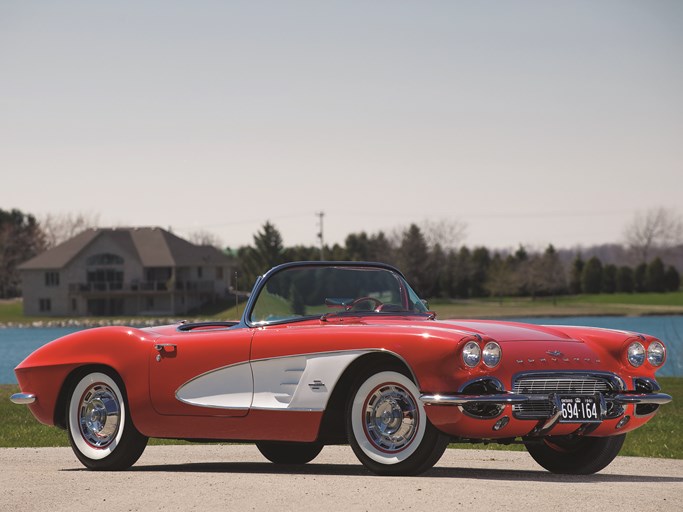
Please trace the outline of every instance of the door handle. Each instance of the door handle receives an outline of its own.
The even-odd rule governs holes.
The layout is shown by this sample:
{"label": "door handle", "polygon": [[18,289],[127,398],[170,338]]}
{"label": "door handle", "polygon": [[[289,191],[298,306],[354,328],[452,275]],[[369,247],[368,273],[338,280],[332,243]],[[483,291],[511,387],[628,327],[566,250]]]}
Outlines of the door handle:
{"label": "door handle", "polygon": [[160,352],[165,352],[167,351],[172,352],[176,350],[176,346],[175,344],[167,343],[161,343],[153,345],[156,351]]}
{"label": "door handle", "polygon": [[166,355],[166,357],[175,357],[177,352],[177,348],[175,344],[167,343],[159,343],[154,345],[154,349],[158,351],[156,358],[155,358],[157,362],[160,362],[162,358],[162,354]]}

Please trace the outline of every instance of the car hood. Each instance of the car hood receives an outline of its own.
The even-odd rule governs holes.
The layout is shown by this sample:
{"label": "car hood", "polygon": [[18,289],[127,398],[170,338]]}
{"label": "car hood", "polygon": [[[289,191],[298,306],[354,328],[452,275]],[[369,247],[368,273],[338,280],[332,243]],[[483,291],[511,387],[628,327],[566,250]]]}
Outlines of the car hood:
{"label": "car hood", "polygon": [[452,320],[448,321],[437,321],[439,327],[449,328],[489,337],[498,341],[504,342],[521,341],[538,341],[569,342],[578,340],[559,329],[553,327],[511,322],[480,320]]}

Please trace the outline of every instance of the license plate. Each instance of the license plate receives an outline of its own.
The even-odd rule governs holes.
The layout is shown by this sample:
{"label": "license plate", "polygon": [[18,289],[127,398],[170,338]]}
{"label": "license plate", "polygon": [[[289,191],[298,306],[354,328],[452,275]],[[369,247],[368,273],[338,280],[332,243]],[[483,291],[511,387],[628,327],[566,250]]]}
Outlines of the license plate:
{"label": "license plate", "polygon": [[598,422],[602,421],[600,412],[600,402],[598,396],[559,396],[558,398],[561,414],[560,423],[581,423]]}

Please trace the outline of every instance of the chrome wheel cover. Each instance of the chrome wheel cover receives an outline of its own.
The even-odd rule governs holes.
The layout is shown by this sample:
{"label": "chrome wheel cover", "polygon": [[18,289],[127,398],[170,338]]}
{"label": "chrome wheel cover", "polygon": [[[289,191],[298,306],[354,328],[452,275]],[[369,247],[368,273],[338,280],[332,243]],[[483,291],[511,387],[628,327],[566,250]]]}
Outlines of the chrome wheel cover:
{"label": "chrome wheel cover", "polygon": [[90,445],[96,448],[104,448],[115,440],[119,429],[121,414],[121,405],[115,392],[107,385],[103,383],[96,383],[87,388],[82,397],[80,403],[78,416],[80,432],[84,440]]}
{"label": "chrome wheel cover", "polygon": [[414,396],[399,384],[389,383],[380,386],[370,393],[363,409],[363,425],[368,440],[379,450],[385,452],[398,452],[406,448],[414,439],[419,427],[419,412]]}

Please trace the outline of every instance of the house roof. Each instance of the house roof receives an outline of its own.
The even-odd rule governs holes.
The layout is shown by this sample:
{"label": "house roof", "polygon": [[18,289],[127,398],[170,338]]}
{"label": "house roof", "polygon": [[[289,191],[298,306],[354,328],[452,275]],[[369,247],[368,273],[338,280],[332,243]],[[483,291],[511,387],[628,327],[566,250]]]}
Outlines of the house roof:
{"label": "house roof", "polygon": [[176,267],[208,265],[224,265],[230,262],[229,258],[219,250],[212,246],[195,245],[161,228],[141,227],[143,228],[106,228],[88,229],[63,243],[31,259],[19,266],[19,270],[50,269],[63,269],[79,254],[99,237],[107,237],[127,253],[137,255],[143,267]]}

